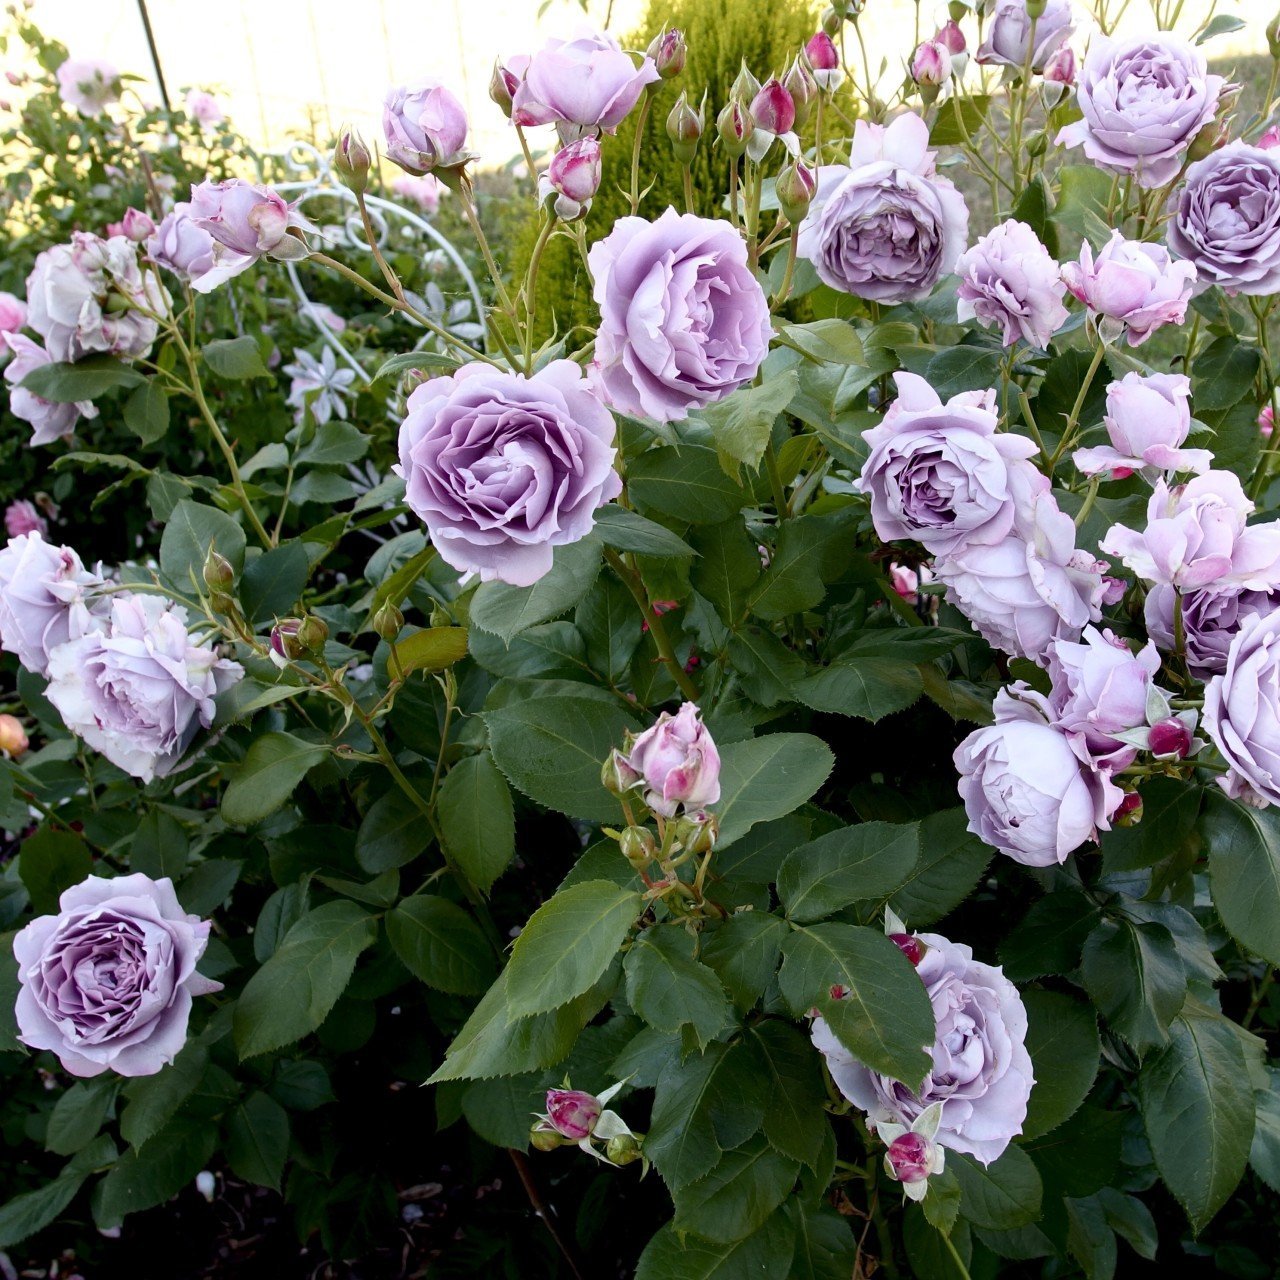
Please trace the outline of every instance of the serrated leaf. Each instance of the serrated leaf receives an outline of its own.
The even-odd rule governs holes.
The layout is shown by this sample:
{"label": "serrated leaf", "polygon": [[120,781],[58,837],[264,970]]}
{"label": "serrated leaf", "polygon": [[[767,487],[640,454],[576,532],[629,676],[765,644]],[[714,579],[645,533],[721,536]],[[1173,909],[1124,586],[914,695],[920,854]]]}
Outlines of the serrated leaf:
{"label": "serrated leaf", "polygon": [[645,1247],[635,1273],[635,1280],[754,1280],[788,1280],[794,1249],[794,1226],[785,1214],[775,1213],[750,1237],[727,1244],[718,1244],[678,1234],[670,1224],[661,1228]]}
{"label": "serrated leaf", "polygon": [[105,354],[93,354],[73,363],[51,362],[34,368],[24,377],[19,385],[44,400],[61,403],[96,399],[113,388],[135,386],[143,382],[142,375],[121,361]]}
{"label": "serrated leaf", "polygon": [[219,377],[229,380],[242,380],[271,376],[264,364],[256,340],[247,335],[235,338],[214,340],[205,344],[201,349],[201,355],[211,371]]}
{"label": "serrated leaf", "polygon": [[171,1120],[200,1083],[208,1063],[208,1049],[203,1045],[194,1041],[187,1044],[172,1062],[155,1075],[142,1077],[126,1082],[124,1092],[128,1101],[120,1117],[120,1135],[134,1148],[141,1147]]}
{"label": "serrated leaf", "polygon": [[246,562],[238,587],[239,598],[246,617],[256,625],[287,615],[300,598],[310,572],[310,558],[302,542],[288,542]]}
{"label": "serrated leaf", "polygon": [[717,853],[756,825],[788,814],[813,796],[834,767],[834,756],[822,740],[809,734],[778,733],[728,744],[721,748],[721,799],[715,807],[720,823]]}
{"label": "serrated leaf", "polygon": [[19,1194],[0,1207],[0,1249],[6,1249],[26,1239],[55,1221],[72,1201],[91,1172],[111,1163],[115,1159],[116,1149],[110,1138],[104,1135],[79,1152],[52,1181],[31,1191]]}
{"label": "serrated leaf", "polygon": [[495,967],[493,953],[481,929],[461,907],[437,895],[419,895],[404,898],[385,918],[388,939],[393,949],[413,975],[432,988],[459,995],[478,995],[485,991],[494,978]]}
{"label": "serrated leaf", "polygon": [[531,627],[562,615],[578,603],[591,587],[599,573],[601,565],[601,544],[597,539],[589,537],[578,542],[554,548],[552,568],[531,587],[516,587],[496,581],[482,583],[471,601],[470,618],[473,625],[497,635],[509,643],[515,636]]}
{"label": "serrated leaf", "polygon": [[328,748],[282,732],[270,732],[254,740],[222,797],[221,812],[223,819],[231,826],[248,826],[269,816],[282,806],[309,771],[328,756]]}
{"label": "serrated leaf", "polygon": [[972,1225],[999,1230],[1010,1230],[1034,1222],[1040,1215],[1042,1191],[1041,1179],[1032,1160],[1018,1146],[1009,1146],[997,1160],[985,1166],[972,1157],[959,1152],[949,1152],[946,1167],[955,1174],[961,1190],[961,1213]]}
{"label": "serrated leaf", "polygon": [[1233,801],[1213,788],[1206,797],[1203,821],[1213,903],[1222,921],[1234,938],[1247,950],[1275,965],[1280,965],[1280,817],[1272,810],[1259,810]]}
{"label": "serrated leaf", "polygon": [[829,1128],[825,1107],[826,1097],[817,1056],[808,1040],[799,1031],[783,1022],[771,1019],[751,1026],[747,1042],[755,1050],[760,1067],[766,1078],[771,1101],[763,1120],[763,1133],[775,1150],[815,1169]]}
{"label": "serrated leaf", "polygon": [[734,1243],[757,1230],[789,1194],[799,1173],[800,1165],[776,1150],[759,1134],[734,1150],[724,1153],[713,1170],[702,1178],[683,1187],[673,1194],[676,1211],[674,1225],[677,1231],[693,1231],[701,1238],[724,1244]]}
{"label": "serrated leaf", "polygon": [[423,852],[431,842],[432,832],[418,806],[398,787],[394,787],[371,805],[365,814],[356,833],[355,856],[361,868],[373,875],[408,864]]}
{"label": "serrated leaf", "polygon": [[798,389],[798,375],[793,368],[768,379],[758,386],[743,387],[718,402],[706,405],[700,412],[710,427],[715,444],[723,459],[730,460],[727,469],[731,475],[736,473],[738,463],[758,470],[777,416],[784,411]]}
{"label": "serrated leaf", "polygon": [[225,513],[211,506],[183,498],[173,509],[161,538],[159,557],[162,576],[180,592],[190,595],[194,583],[203,588],[202,570],[208,552],[213,549],[228,560],[238,575],[244,563],[245,535],[239,524]]}
{"label": "serrated leaf", "polygon": [[95,1189],[93,1200],[94,1220],[101,1229],[118,1226],[126,1215],[163,1203],[191,1183],[198,1172],[206,1166],[216,1143],[216,1129],[205,1120],[178,1119],[168,1125],[141,1149],[126,1152]]}
{"label": "serrated leaf", "polygon": [[18,865],[18,875],[30,896],[33,909],[39,914],[57,913],[60,894],[90,876],[93,870],[93,856],[84,840],[75,833],[44,826],[22,842]]}
{"label": "serrated leaf", "polygon": [[731,1014],[729,999],[715,972],[695,957],[696,939],[680,924],[651,926],[643,931],[627,954],[624,967],[628,1003],[645,1022],[659,1031],[675,1033],[685,1026],[691,1026],[700,1046],[704,1047],[725,1025]]}
{"label": "serrated leaf", "polygon": [[931,814],[922,821],[920,827],[921,855],[907,883],[892,895],[889,905],[912,928],[922,927],[940,919],[961,903],[976,888],[992,858],[992,850],[967,829],[967,817],[962,807]]}
{"label": "serrated leaf", "polygon": [[1081,1105],[1091,1089],[1100,1065],[1101,1046],[1096,1017],[1090,1006],[1063,993],[1033,989],[1022,994],[1029,1022],[1025,1044],[1032,1060],[1035,1080],[1022,1130],[1023,1140],[1042,1136],[1066,1121]]}
{"label": "serrated leaf", "polygon": [[474,885],[486,892],[506,869],[514,855],[514,806],[510,791],[501,772],[488,754],[467,757],[453,766],[446,776],[439,792],[439,820],[451,854]]}
{"label": "serrated leaf", "polygon": [[454,625],[421,629],[406,636],[393,645],[389,668],[394,671],[397,667],[406,675],[416,671],[438,672],[453,666],[468,654],[468,630]]}
{"label": "serrated leaf", "polygon": [[791,692],[804,704],[816,710],[858,717],[873,722],[905,709],[915,703],[923,693],[923,681],[915,662],[871,656],[838,661],[796,683]]}
{"label": "serrated leaf", "polygon": [[1159,923],[1104,920],[1094,930],[1084,944],[1081,968],[1083,984],[1106,1022],[1139,1052],[1166,1043],[1168,1025],[1181,1008],[1186,995],[1187,983],[1184,967],[1170,929]]}
{"label": "serrated leaf", "polygon": [[684,444],[680,448],[660,447],[648,450],[628,463],[627,489],[633,499],[643,507],[694,524],[713,524],[727,519],[741,509],[745,496],[740,486],[722,472],[715,450],[702,446]]}
{"label": "serrated leaf", "polygon": [[119,1079],[108,1076],[71,1085],[59,1098],[50,1115],[45,1137],[46,1149],[57,1154],[69,1156],[81,1150],[95,1138],[111,1110],[121,1083]]}
{"label": "serrated leaf", "polygon": [[762,997],[778,967],[782,942],[788,935],[787,925],[776,916],[761,911],[749,911],[733,916],[713,932],[703,933],[702,960],[716,972],[740,1009],[749,1010]]}
{"label": "serrated leaf", "polygon": [[288,1116],[282,1107],[264,1092],[256,1091],[231,1112],[227,1122],[226,1158],[234,1173],[251,1184],[279,1190],[290,1141],[290,1125]]}
{"label": "serrated leaf", "polygon": [[690,558],[695,554],[694,549],[680,537],[663,526],[611,502],[598,509],[595,515],[595,526],[597,534],[605,545],[622,551],[662,558]]}
{"label": "serrated leaf", "polygon": [[853,903],[886,896],[902,885],[914,868],[920,853],[919,825],[871,822],[838,829],[792,851],[783,864],[777,880],[778,893],[790,919],[803,924],[829,916]]}

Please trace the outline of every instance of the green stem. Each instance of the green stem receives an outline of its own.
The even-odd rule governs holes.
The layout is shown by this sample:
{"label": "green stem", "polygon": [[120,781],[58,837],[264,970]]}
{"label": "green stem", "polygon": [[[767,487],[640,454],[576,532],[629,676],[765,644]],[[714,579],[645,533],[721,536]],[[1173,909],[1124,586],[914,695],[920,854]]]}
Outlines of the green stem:
{"label": "green stem", "polygon": [[683,189],[686,211],[692,215],[695,211],[694,198],[690,165],[682,165],[682,174]]}
{"label": "green stem", "polygon": [[547,215],[531,255],[524,286],[525,318],[523,349],[524,365],[527,374],[531,376],[534,372],[533,363],[533,347],[536,312],[536,286],[541,261],[545,247],[555,227],[555,218]]}
{"label": "green stem", "polygon": [[798,249],[798,226],[793,226],[791,230],[784,275],[777,294],[773,300],[772,309],[776,309],[784,304],[788,298],[791,290]]}
{"label": "green stem", "polygon": [[1085,499],[1080,510],[1077,514],[1074,522],[1077,528],[1082,527],[1092,509],[1098,493],[1100,482],[1100,477],[1096,475],[1090,479]]}
{"label": "green stem", "polygon": [[1105,344],[1099,341],[1090,366],[1082,383],[1060,441],[1049,460],[1048,473],[1051,479],[1054,469],[1073,440],[1084,405],[1093,381],[1104,359],[1106,349]]}
{"label": "green stem", "polygon": [[627,564],[617,552],[610,548],[605,548],[605,558],[619,578],[632,594],[647,624],[660,656],[686,700],[694,702],[699,701],[699,692],[675,653],[660,617],[651,607],[643,581],[639,573]]}
{"label": "green stem", "polygon": [[971,1280],[970,1274],[950,1237],[949,1233],[940,1233],[955,1265],[963,1280]]}
{"label": "green stem", "polygon": [[630,204],[630,212],[633,216],[638,213],[641,197],[639,189],[639,170],[641,149],[646,126],[653,99],[652,94],[646,91],[637,119],[631,159],[629,196]]}

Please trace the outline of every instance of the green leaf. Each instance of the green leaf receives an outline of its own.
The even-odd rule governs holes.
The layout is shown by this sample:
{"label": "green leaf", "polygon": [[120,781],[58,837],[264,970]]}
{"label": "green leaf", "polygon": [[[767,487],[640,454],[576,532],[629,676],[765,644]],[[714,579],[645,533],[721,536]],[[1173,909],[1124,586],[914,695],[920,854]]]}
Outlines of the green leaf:
{"label": "green leaf", "polygon": [[739,513],[746,496],[741,487],[722,471],[715,449],[684,443],[678,450],[671,447],[657,447],[642,453],[628,464],[627,489],[632,498],[643,507],[677,519],[695,524],[715,524]]}
{"label": "green leaf", "polygon": [[[902,1234],[911,1276],[916,1280],[963,1280],[968,1273],[957,1266],[942,1234],[927,1221],[921,1204],[909,1204],[904,1215]],[[968,1224],[961,1219],[948,1235],[964,1267],[968,1268],[972,1261],[972,1242]]]}
{"label": "green leaf", "polygon": [[328,1073],[321,1063],[310,1060],[296,1060],[281,1065],[271,1086],[272,1095],[287,1108],[304,1112],[314,1110],[335,1100]]}
{"label": "green leaf", "polygon": [[1205,789],[1180,778],[1155,777],[1145,781],[1142,787],[1143,812],[1141,823],[1127,828],[1113,826],[1101,839],[1104,871],[1109,874],[1145,869],[1181,853],[1190,841],[1198,840],[1197,821]]}
{"label": "green leaf", "polygon": [[816,1169],[825,1139],[830,1129],[825,1108],[826,1096],[818,1058],[807,1038],[793,1027],[781,1021],[771,1019],[753,1025],[748,1033],[748,1043],[754,1050],[767,1082],[770,1104],[764,1115],[763,1131],[770,1144],[785,1156]]}
{"label": "green leaf", "polygon": [[398,353],[389,357],[380,365],[373,378],[374,382],[412,370],[438,373],[451,371],[457,368],[458,362],[453,358],[440,352],[418,350]]}
{"label": "green leaf", "polygon": [[943,1234],[950,1235],[955,1226],[959,1213],[962,1196],[960,1184],[953,1171],[946,1170],[929,1178],[925,1197],[919,1204],[930,1225]]}
{"label": "green leaf", "polygon": [[775,325],[777,338],[803,352],[811,361],[821,364],[842,364],[861,365],[866,357],[863,344],[855,328],[848,320],[829,318],[802,324],[779,323]]}
{"label": "green leaf", "polygon": [[233,826],[248,826],[269,816],[282,806],[309,771],[327,757],[328,751],[325,746],[305,741],[283,732],[270,732],[254,740],[234,777],[223,794],[220,811],[225,822]]}
{"label": "green leaf", "polygon": [[420,670],[431,672],[446,670],[466,656],[468,648],[468,630],[454,625],[421,629],[398,641],[393,647],[390,667],[394,672],[397,664],[402,672],[407,674]]}
{"label": "green leaf", "polygon": [[125,1097],[129,1100],[120,1116],[120,1135],[134,1148],[142,1147],[171,1120],[201,1082],[208,1064],[208,1049],[197,1041],[190,1041],[171,1063],[156,1074],[127,1081],[124,1088]]}
{"label": "green leaf", "polygon": [[190,870],[177,887],[179,901],[186,911],[203,917],[212,915],[228,897],[239,878],[242,862],[238,860],[215,858],[202,861]]}
{"label": "green leaf", "polygon": [[1272,810],[1253,809],[1230,799],[1216,789],[1211,789],[1206,799],[1203,822],[1213,903],[1224,925],[1242,947],[1274,965],[1280,965],[1280,817]]}
{"label": "green leaf", "polygon": [[758,618],[776,620],[816,607],[826,595],[826,580],[836,576],[846,567],[848,542],[852,532],[847,515],[803,516],[783,523],[766,569],[751,597],[750,609]]}
{"label": "green leaf", "polygon": [[938,921],[962,902],[973,890],[981,879],[992,857],[992,850],[967,829],[967,817],[962,807],[931,814],[922,820],[920,830],[921,855],[907,883],[892,895],[890,903],[896,913],[914,929]]}
{"label": "green leaf", "polygon": [[857,1250],[851,1222],[826,1204],[815,1210],[794,1198],[786,1207],[795,1229],[795,1250],[789,1274],[790,1280],[851,1280],[855,1273]]}
{"label": "green leaf", "polygon": [[1007,977],[1016,982],[1026,982],[1048,975],[1068,974],[1078,966],[1084,942],[1098,922],[1098,910],[1092,900],[1079,890],[1065,888],[1051,892],[1037,902],[1015,926],[1000,948],[1001,963]]}
{"label": "green leaf", "polygon": [[588,663],[615,685],[625,682],[629,666],[642,637],[641,616],[629,591],[613,574],[601,577],[577,607],[573,623],[583,638]]}
{"label": "green leaf", "polygon": [[290,1141],[290,1125],[288,1115],[282,1107],[266,1093],[255,1091],[231,1112],[227,1122],[226,1157],[233,1173],[251,1184],[279,1190]]}
{"label": "green leaf", "polygon": [[235,1008],[234,1029],[236,1046],[242,1060],[269,1051],[301,1038],[317,1028],[345,990],[359,955],[376,941],[377,921],[354,902],[343,900],[331,902],[308,913],[291,928],[279,950],[250,978]]}
{"label": "green leaf", "polygon": [[731,917],[713,932],[703,933],[701,959],[714,970],[741,1010],[746,1011],[753,1007],[768,987],[778,967],[782,942],[789,933],[786,924],[776,916],[760,911],[747,911]]}
{"label": "green leaf", "polygon": [[120,1084],[118,1079],[109,1075],[89,1081],[73,1084],[61,1096],[51,1112],[45,1138],[45,1145],[49,1151],[66,1156],[72,1155],[84,1148],[96,1137],[102,1125],[111,1112]]}
{"label": "green leaf", "polygon": [[135,389],[125,402],[122,415],[125,424],[139,439],[142,444],[152,444],[164,437],[168,430],[170,421],[169,398],[156,380],[147,380]]}
{"label": "green leaf", "polygon": [[204,591],[202,571],[208,552],[213,549],[226,558],[238,575],[244,563],[245,535],[240,526],[228,515],[214,507],[185,499],[176,504],[161,537],[159,557],[162,576],[178,591],[188,595],[197,587]]}
{"label": "green leaf", "polygon": [[722,622],[731,630],[736,629],[746,613],[748,593],[761,575],[760,555],[755,542],[748,534],[742,517],[736,516],[727,521],[698,529],[692,538],[699,556],[690,573],[690,583],[712,605]]}
{"label": "green leaf", "polygon": [[446,842],[452,855],[474,885],[486,893],[510,863],[515,853],[513,800],[503,774],[487,753],[461,760],[449,770],[439,790],[439,818]]}
{"label": "green leaf", "polygon": [[1192,367],[1193,383],[1193,399],[1197,412],[1225,410],[1233,406],[1252,393],[1252,384],[1261,363],[1261,354],[1256,347],[1243,344],[1233,336],[1224,336],[1213,342],[1197,356]]}
{"label": "green leaf", "polygon": [[[936,147],[958,145],[964,142],[967,136],[973,135],[980,131],[992,100],[990,94],[967,94],[940,110],[930,132],[930,146]],[[963,125],[955,117],[958,108]]]}
{"label": "green leaf", "polygon": [[[1090,164],[1064,166],[1057,174],[1059,190],[1057,205],[1051,216],[1053,220],[1076,233],[1093,241],[1096,247],[1105,240],[1108,227],[1106,216],[1112,188],[1112,176]],[[1050,424],[1054,430],[1060,429],[1060,424],[1056,422]]]}
{"label": "green leaf", "polygon": [[758,1229],[789,1194],[799,1173],[800,1165],[776,1151],[760,1134],[741,1146],[724,1154],[711,1173],[673,1193],[676,1214],[673,1225],[677,1231],[692,1231],[700,1237],[715,1242],[727,1244],[742,1239]]}
{"label": "green leaf", "polygon": [[946,1167],[955,1174],[961,1189],[961,1213],[972,1225],[999,1230],[1010,1230],[1033,1222],[1040,1217],[1042,1192],[1041,1179],[1032,1160],[1018,1146],[1009,1146],[998,1159],[985,1167],[972,1157],[958,1152],[949,1152]]}
{"label": "green leaf", "polygon": [[636,1280],[789,1280],[794,1249],[794,1228],[787,1215],[779,1213],[770,1216],[760,1229],[744,1239],[729,1244],[719,1244],[701,1240],[694,1236],[678,1234],[671,1223],[663,1227],[652,1237],[641,1255],[635,1274]]}
{"label": "green leaf", "polygon": [[1101,1045],[1095,1014],[1089,1006],[1063,993],[1031,989],[1022,994],[1029,1025],[1025,1044],[1033,1063],[1035,1080],[1022,1130],[1023,1140],[1038,1137],[1053,1130],[1076,1112],[1091,1089],[1100,1065]]}
{"label": "green leaf", "polygon": [[432,832],[421,811],[399,787],[394,787],[372,804],[364,816],[356,834],[355,857],[361,868],[373,875],[408,864],[428,847],[432,839]]}
{"label": "green leaf", "polygon": [[420,894],[403,899],[385,918],[388,939],[393,949],[413,975],[432,988],[458,995],[478,995],[486,991],[496,974],[493,953],[481,929],[461,907],[441,896]]}
{"label": "green leaf", "polygon": [[608,881],[587,881],[561,891],[540,906],[530,918],[514,943],[506,972],[507,1006],[514,1016],[525,1017],[553,1010],[585,993],[597,983],[616,956],[643,906],[641,895]]}
{"label": "green leaf", "polygon": [[1003,353],[999,348],[959,345],[938,352],[928,363],[925,378],[944,400],[962,392],[987,389],[998,384]]}
{"label": "green leaf", "polygon": [[1045,1135],[1027,1142],[1024,1149],[1034,1160],[1043,1180],[1057,1192],[1075,1197],[1090,1196],[1119,1177],[1121,1146],[1130,1112],[1085,1104],[1069,1119]]}
{"label": "green leaf", "polygon": [[1167,1186],[1185,1209],[1194,1232],[1198,1234],[1227,1201],[1245,1171],[1254,1130],[1254,1099],[1238,1030],[1218,1014],[1189,1007],[1170,1026],[1167,1046],[1144,1062],[1138,1081],[1138,1098],[1156,1166]]}
{"label": "green leaf", "polygon": [[144,381],[142,375],[116,358],[103,354],[94,354],[73,363],[51,362],[33,369],[24,377],[19,385],[42,399],[58,403],[92,400],[117,387],[137,386]]}
{"label": "green leaf", "polygon": [[70,1204],[91,1172],[111,1163],[115,1159],[116,1149],[110,1138],[104,1135],[79,1152],[52,1181],[36,1189],[16,1196],[0,1208],[0,1249],[5,1249],[21,1242],[54,1222]]}
{"label": "green leaf", "polygon": [[188,1186],[208,1162],[216,1143],[216,1129],[205,1120],[179,1119],[167,1126],[142,1148],[126,1152],[95,1189],[93,1200],[94,1220],[101,1229],[118,1226],[126,1215],[163,1203]]}
{"label": "green leaf", "polygon": [[597,538],[587,537],[578,542],[554,548],[552,569],[530,587],[515,587],[496,581],[482,583],[471,601],[470,620],[475,626],[498,636],[509,643],[515,636],[531,627],[562,615],[578,603],[591,587],[599,573],[601,565],[601,546]]}
{"label": "green leaf", "polygon": [[827,917],[857,901],[886,897],[903,884],[916,864],[920,852],[919,825],[872,822],[838,829],[794,850],[785,860],[777,880],[778,893],[790,920],[805,923]]}
{"label": "green leaf", "polygon": [[797,1017],[816,1007],[840,1042],[869,1069],[901,1081],[913,1089],[919,1086],[929,1063],[925,1048],[933,1043],[935,1023],[932,1007],[919,976],[904,955],[888,938],[872,929],[853,925],[826,923],[797,929],[784,945],[780,983],[781,993]]}
{"label": "green leaf", "polygon": [[1167,927],[1159,923],[1104,920],[1094,929],[1084,945],[1081,970],[1084,987],[1109,1025],[1139,1052],[1166,1043],[1168,1025],[1184,1004],[1187,986],[1186,974],[1172,934]]}
{"label": "green leaf", "polygon": [[129,863],[131,871],[144,873],[154,879],[167,877],[176,883],[184,873],[189,853],[189,841],[184,828],[176,819],[161,809],[153,808],[144,814],[138,825],[130,848]]}
{"label": "green leaf", "polygon": [[1269,1087],[1255,1091],[1256,1123],[1250,1149],[1249,1162],[1251,1168],[1272,1191],[1280,1193],[1280,1071],[1270,1066],[1267,1070]]}
{"label": "green leaf", "polygon": [[216,375],[227,380],[241,380],[271,376],[263,363],[256,340],[248,335],[236,338],[215,340],[205,344],[201,349],[201,355],[211,371]]}
{"label": "green leaf", "polygon": [[299,450],[294,463],[299,466],[335,466],[360,460],[367,452],[369,447],[369,439],[353,424],[335,420],[318,425],[310,441]]}
{"label": "green leaf", "polygon": [[238,589],[240,602],[249,621],[256,625],[289,614],[301,595],[310,572],[310,558],[302,542],[288,542],[246,562]]}
{"label": "green leaf", "polygon": [[915,662],[872,656],[842,660],[798,682],[793,688],[794,695],[802,702],[815,710],[859,717],[874,722],[905,709],[917,701],[923,691],[923,681]]}
{"label": "green leaf", "polygon": [[33,908],[38,915],[57,913],[59,896],[67,889],[89,877],[93,870],[93,857],[84,840],[74,833],[46,826],[39,829],[22,843],[18,866],[19,877],[30,896]]}
{"label": "green leaf", "polygon": [[658,523],[647,519],[614,503],[608,503],[595,512],[595,531],[605,545],[622,551],[663,558],[689,558],[695,554],[693,548],[677,535]]}
{"label": "green leaf", "polygon": [[253,931],[254,958],[261,964],[270,958],[279,948],[290,930],[309,910],[309,886],[306,880],[285,885],[271,894],[263,905]]}
{"label": "green leaf", "polygon": [[790,369],[755,386],[742,387],[722,400],[705,406],[700,413],[710,427],[721,462],[728,474],[736,475],[738,463],[758,469],[769,441],[775,420],[786,408],[798,389],[798,375],[794,369]]}
{"label": "green leaf", "polygon": [[1246,23],[1243,18],[1230,14],[1216,14],[1196,38],[1195,44],[1202,45],[1219,35],[1231,33],[1245,29]]}
{"label": "green leaf", "polygon": [[627,954],[624,966],[628,1003],[645,1022],[659,1031],[674,1033],[690,1024],[700,1047],[704,1048],[725,1026],[731,1015],[730,1003],[724,988],[714,971],[695,957],[696,939],[680,923],[650,926],[642,932]]}
{"label": "green leaf", "polygon": [[[622,707],[587,696],[544,694],[535,699],[518,701],[485,713],[493,761],[516,788],[542,805],[585,820],[606,821],[619,818],[618,802],[600,782],[601,766],[612,747],[622,745],[624,732],[636,726]],[[724,829],[724,803],[720,806],[722,841]]]}
{"label": "green leaf", "polygon": [[715,808],[720,822],[717,853],[756,825],[786,815],[812,797],[826,779],[834,765],[834,756],[824,742],[815,736],[799,733],[779,733],[727,744],[721,748],[721,799]]}

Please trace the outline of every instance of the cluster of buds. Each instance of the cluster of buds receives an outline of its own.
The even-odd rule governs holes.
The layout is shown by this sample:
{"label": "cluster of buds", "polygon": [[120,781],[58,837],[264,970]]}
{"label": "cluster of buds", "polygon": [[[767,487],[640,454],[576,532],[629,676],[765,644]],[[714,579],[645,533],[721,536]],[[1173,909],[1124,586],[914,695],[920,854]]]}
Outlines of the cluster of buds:
{"label": "cluster of buds", "polygon": [[530,1142],[538,1151],[550,1151],[565,1145],[575,1145],[601,1162],[621,1168],[638,1160],[645,1162],[641,1173],[647,1172],[648,1163],[642,1152],[643,1135],[633,1132],[617,1113],[606,1109],[606,1104],[622,1089],[625,1082],[616,1083],[598,1096],[569,1088],[567,1079],[565,1088],[548,1090],[546,1097],[546,1113],[537,1116],[530,1132]]}
{"label": "cluster of buds", "polygon": [[705,95],[702,103],[696,110],[688,100],[686,93],[682,91],[667,119],[666,128],[676,161],[686,168],[691,165],[705,128]]}
{"label": "cluster of buds", "polygon": [[794,126],[797,130],[803,127],[819,94],[820,90],[806,52],[802,51],[793,60],[781,82],[792,99],[794,114]]}
{"label": "cluster of buds", "polygon": [[552,203],[556,217],[565,222],[573,222],[585,216],[600,185],[602,170],[600,142],[593,136],[587,135],[556,151],[545,173],[539,177],[539,200],[544,204]]}
{"label": "cluster of buds", "polygon": [[890,1122],[878,1123],[876,1133],[887,1144],[884,1165],[887,1175],[902,1185],[905,1196],[914,1201],[921,1201],[926,1196],[928,1177],[944,1172],[945,1151],[935,1140],[941,1117],[942,1104],[935,1102],[921,1112],[909,1128]]}
{"label": "cluster of buds", "polygon": [[303,658],[321,653],[328,635],[327,625],[315,615],[307,615],[304,619],[290,618],[279,620],[271,630],[269,644],[269,655],[272,662],[282,669]]}

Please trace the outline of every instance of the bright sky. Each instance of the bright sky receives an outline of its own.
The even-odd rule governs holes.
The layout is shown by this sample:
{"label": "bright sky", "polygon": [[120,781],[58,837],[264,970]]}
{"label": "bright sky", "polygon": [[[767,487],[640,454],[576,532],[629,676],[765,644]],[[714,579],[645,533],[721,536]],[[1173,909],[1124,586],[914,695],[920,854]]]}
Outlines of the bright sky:
{"label": "bright sky", "polygon": [[[583,17],[578,0],[553,0],[540,20],[541,0],[255,0],[219,0],[212,17],[190,0],[148,0],[148,8],[171,98],[177,101],[183,86],[198,85],[215,90],[239,129],[256,143],[277,146],[307,130],[309,111],[315,108],[322,133],[348,119],[376,137],[385,87],[430,74],[459,89],[472,121],[472,145],[486,159],[500,164],[518,149],[508,125],[486,95],[493,59],[536,48],[546,36],[568,34]],[[65,43],[74,57],[105,57],[121,70],[152,76],[137,0],[36,0],[32,14],[42,28]],[[896,61],[909,53],[900,43],[915,21],[912,0],[869,0],[862,21],[875,64],[882,55]],[[1216,56],[1265,50],[1264,28],[1273,7],[1264,0],[1218,0],[1218,9],[1248,17],[1248,30],[1215,40],[1209,50]],[[598,24],[610,8],[612,31],[624,34],[637,26],[646,0],[590,0],[590,15]],[[1145,0],[1132,0],[1125,24],[1138,31],[1152,26]],[[923,0],[922,13],[946,20],[944,0]],[[1188,0],[1187,13],[1203,12],[1210,0]]]}

